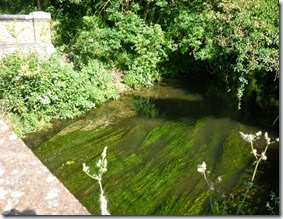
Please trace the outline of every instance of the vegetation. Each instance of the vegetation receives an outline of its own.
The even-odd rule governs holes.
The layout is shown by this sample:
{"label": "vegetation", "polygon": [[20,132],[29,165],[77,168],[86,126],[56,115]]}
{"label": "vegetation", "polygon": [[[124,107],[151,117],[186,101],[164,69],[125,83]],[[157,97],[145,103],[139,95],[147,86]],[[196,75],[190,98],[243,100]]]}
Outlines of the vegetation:
{"label": "vegetation", "polygon": [[46,60],[36,54],[21,54],[16,54],[8,55],[0,60],[0,97],[1,111],[8,114],[15,126],[15,130],[19,135],[36,130],[45,126],[49,125],[50,120],[56,118],[72,118],[92,108],[110,98],[115,99],[119,96],[118,91],[118,86],[115,82],[113,73],[104,67],[100,62],[93,60],[79,72],[73,70],[73,67],[68,63],[58,59],[59,57],[55,55]]}
{"label": "vegetation", "polygon": [[[33,151],[42,161],[64,184],[92,214],[97,215],[101,214],[99,203],[100,186],[82,171],[82,164],[90,165],[90,173],[99,173],[95,169],[97,163],[106,144],[107,146],[107,173],[103,175],[103,184],[104,194],[107,198],[109,211],[113,215],[211,215],[221,214],[226,199],[225,215],[235,215],[245,192],[247,184],[251,179],[255,168],[252,163],[256,160],[251,152],[250,143],[244,141],[239,134],[239,130],[248,133],[257,133],[259,130],[233,120],[225,119],[221,116],[204,116],[203,109],[207,109],[209,105],[202,102],[195,110],[178,119],[171,119],[177,113],[171,111],[176,108],[176,102],[170,102],[172,95],[168,98],[166,104],[160,104],[160,99],[153,99],[149,102],[137,100],[136,96],[127,96],[122,99],[103,105],[98,109],[83,116],[58,133],[51,129],[49,138],[33,147]],[[266,155],[268,160],[261,160],[258,166],[253,186],[250,190],[240,213],[246,215],[262,215],[271,214],[265,206],[268,201],[276,214],[276,206],[269,195],[272,190],[278,197],[279,179],[278,161],[275,160],[278,155],[278,143],[269,145]],[[213,191],[209,190],[203,176],[196,171],[197,167],[203,160],[207,162],[206,176],[208,180],[213,182]],[[254,147],[260,153],[265,150],[264,143],[259,139]],[[156,85],[149,96],[155,96],[158,92],[162,96],[166,91],[157,92]],[[98,127],[94,125],[94,121],[101,120],[106,117],[106,121]],[[211,195],[213,209],[217,209],[217,202],[219,211],[211,211],[209,201]],[[134,92],[139,96],[145,93],[141,90]],[[73,165],[67,165],[68,161],[73,161]],[[146,103],[151,106],[145,108]],[[193,104],[188,103],[191,109]],[[34,139],[28,140],[33,143]]]}
{"label": "vegetation", "polygon": [[[259,165],[261,161],[267,161],[267,156],[266,156],[269,145],[279,142],[279,138],[275,139],[272,142],[266,131],[263,137],[265,137],[266,145],[263,151],[259,155],[257,151],[254,147],[254,143],[261,138],[262,132],[260,131],[255,134],[245,134],[240,132],[242,139],[250,143],[251,149],[251,154],[256,158],[252,165],[255,165],[251,179],[247,184],[245,194],[244,192],[243,198],[239,204],[238,208],[236,213],[229,213],[237,215],[240,214],[243,206],[250,190],[253,188],[256,174],[258,170]],[[222,197],[217,199],[222,199],[222,204],[216,200],[213,202],[210,195],[210,204],[211,210],[214,215],[220,215],[227,214],[228,209],[227,204],[227,197],[223,194]],[[208,180],[206,174],[207,167],[205,162],[203,162],[197,166],[197,171],[202,174],[204,178],[206,183],[211,191],[215,191],[214,183]],[[279,198],[274,194],[276,193],[271,192],[270,196],[275,205],[276,206],[272,207],[270,205],[268,201],[266,206],[271,214],[276,214],[276,210],[273,210],[279,207]],[[222,177],[219,175],[217,179],[219,183],[222,181]],[[219,193],[219,189],[217,192]]]}
{"label": "vegetation", "polygon": [[[107,76],[107,69],[115,68],[124,74],[124,83],[131,87],[136,88],[143,86],[150,86],[162,77],[181,77],[193,75],[205,81],[202,76],[204,72],[210,72],[215,86],[231,95],[236,107],[240,110],[242,104],[249,105],[254,102],[263,110],[276,109],[272,111],[278,114],[279,100],[279,8],[278,1],[272,0],[236,1],[230,0],[226,1],[218,0],[209,1],[199,0],[137,0],[133,1],[123,0],[100,0],[96,1],[86,0],[57,0],[17,1],[5,0],[0,3],[0,13],[27,13],[38,9],[51,12],[53,18],[52,27],[54,34],[53,43],[57,46],[62,46],[69,60],[73,62],[74,70],[68,63],[64,68],[57,62],[53,63],[46,61],[39,71],[46,72],[49,77],[36,75],[28,79],[14,81],[12,75],[16,77],[20,70],[15,68],[25,59],[31,66],[23,65],[28,71],[37,71],[38,60],[31,56],[30,60],[21,58],[17,61],[15,57],[8,63],[8,58],[1,62],[5,67],[1,74],[6,75],[10,73],[11,77],[1,76],[13,91],[6,90],[0,99],[8,97],[10,105],[5,109],[23,117],[28,108],[28,114],[39,113],[48,120],[55,115],[63,118],[76,115],[92,106],[109,98],[118,96],[109,84],[112,76]],[[51,81],[53,76],[50,72],[58,70],[72,79],[68,79],[68,83],[78,77],[79,84],[76,88],[79,92],[73,90],[74,85],[68,86],[71,90],[60,90],[67,91],[62,100],[59,111],[50,109],[45,105],[40,107],[37,102],[31,112],[29,106],[35,104],[29,98],[22,100],[19,96],[21,83],[25,81],[36,80],[31,91],[40,96],[47,95],[34,90],[47,91],[38,78]],[[90,86],[96,79],[90,80],[92,68],[96,69],[97,77],[104,77],[100,81],[103,85]],[[42,121],[37,117],[35,121]]]}
{"label": "vegetation", "polygon": [[125,82],[132,87],[150,84],[164,74],[168,76],[179,74],[190,74],[193,63],[182,69],[165,67],[167,63],[172,66],[177,66],[188,63],[191,58],[202,61],[205,68],[201,71],[208,70],[215,74],[215,79],[222,87],[231,92],[238,101],[240,107],[244,94],[247,101],[255,97],[258,104],[263,108],[278,100],[278,93],[279,53],[279,23],[278,2],[274,0],[270,1],[265,0],[247,1],[210,1],[192,0],[172,1],[158,0],[128,1],[124,0],[104,1],[96,1],[96,5],[91,1],[73,1],[58,3],[51,7],[62,10],[54,16],[59,22],[57,27],[60,31],[62,40],[59,44],[65,43],[69,45],[73,45],[69,52],[79,66],[82,57],[84,62],[95,57],[107,62],[111,61],[118,68],[125,72]]}
{"label": "vegetation", "polygon": [[270,196],[270,201],[267,202],[266,206],[268,209],[271,215],[279,215],[279,207],[280,201],[279,203],[279,199],[278,195],[277,197],[275,193],[271,191]]}
{"label": "vegetation", "polygon": [[[256,111],[271,112],[278,122],[279,96],[279,3],[274,0],[131,0],[1,0],[0,13],[27,13],[37,10],[43,10],[52,13],[52,42],[57,48],[57,53],[46,59],[35,53],[23,54],[18,52],[0,58],[0,111],[11,120],[18,136],[49,126],[52,119],[73,118],[110,99],[117,99],[123,86],[117,73],[121,76],[122,82],[132,88],[150,87],[162,78],[197,78],[206,85],[207,80],[213,85],[208,91],[217,90],[228,95],[235,108],[244,111],[248,105],[256,105]],[[273,150],[268,146],[280,140],[271,141],[266,131],[265,138],[267,146],[255,149],[254,142],[263,134],[258,131],[255,135],[241,133],[241,138],[250,143],[251,151],[241,140],[238,133],[245,125],[221,118],[221,103],[215,110],[211,103],[215,100],[208,93],[206,102],[192,95],[179,100],[176,96],[168,97],[166,89],[166,96],[159,99],[140,96],[125,97],[125,103],[110,107],[104,111],[69,126],[33,149],[35,153],[81,202],[94,214],[101,214],[133,215],[154,214],[158,215],[243,214],[279,214],[279,199],[277,195],[278,181],[271,185],[272,179],[266,179],[262,185],[257,185],[256,177],[265,175],[258,165],[268,163],[270,171],[279,164],[267,161],[266,149]],[[110,150],[106,161],[106,146],[98,162],[94,162],[106,144]],[[98,172],[91,174],[88,166],[83,162],[99,168]],[[107,175],[103,175],[107,170],[107,160],[111,167]],[[208,172],[204,159],[212,166]],[[99,185],[94,185],[90,178],[97,180]],[[195,171],[196,165],[204,180]],[[278,177],[275,169],[270,175]],[[257,131],[246,127],[246,131]],[[102,175],[106,183],[102,186]],[[258,155],[257,150],[262,149],[262,153]],[[83,163],[83,170],[89,177],[80,170]],[[96,205],[99,200],[100,210]],[[266,191],[269,196],[266,202]]]}
{"label": "vegetation", "polygon": [[102,185],[102,176],[107,170],[107,162],[106,155],[107,147],[105,147],[101,155],[101,159],[98,160],[96,164],[96,165],[99,169],[97,174],[95,173],[91,174],[88,166],[84,163],[83,164],[83,171],[90,177],[98,181],[98,182],[100,189],[100,205],[101,215],[110,215],[110,214],[107,208],[107,200],[105,196],[104,195],[104,191]]}

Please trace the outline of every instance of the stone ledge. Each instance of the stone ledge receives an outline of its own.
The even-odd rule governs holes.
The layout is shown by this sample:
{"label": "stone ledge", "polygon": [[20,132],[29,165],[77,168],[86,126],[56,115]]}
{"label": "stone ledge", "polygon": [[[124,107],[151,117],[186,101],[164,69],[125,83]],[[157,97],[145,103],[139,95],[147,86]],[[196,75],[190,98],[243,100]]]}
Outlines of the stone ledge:
{"label": "stone ledge", "polygon": [[9,15],[3,14],[5,15],[0,15],[0,20],[14,20],[12,21],[17,20],[32,20],[32,16],[30,15]]}
{"label": "stone ledge", "polygon": [[4,49],[15,48],[19,49],[19,45],[21,47],[28,47],[26,48],[32,47],[30,48],[35,47],[39,47],[44,48],[50,46],[54,47],[52,43],[1,43],[0,41],[0,49]]}
{"label": "stone ledge", "polygon": [[15,135],[7,126],[4,121],[0,120],[0,192],[0,213],[4,215],[89,215],[90,213],[80,203],[63,185],[41,162],[24,143],[24,142]]}
{"label": "stone ledge", "polygon": [[37,12],[33,12],[28,15],[12,15],[8,14],[0,15],[0,20],[15,21],[22,21],[41,20],[48,21],[52,18],[51,17],[50,13],[38,11]]}

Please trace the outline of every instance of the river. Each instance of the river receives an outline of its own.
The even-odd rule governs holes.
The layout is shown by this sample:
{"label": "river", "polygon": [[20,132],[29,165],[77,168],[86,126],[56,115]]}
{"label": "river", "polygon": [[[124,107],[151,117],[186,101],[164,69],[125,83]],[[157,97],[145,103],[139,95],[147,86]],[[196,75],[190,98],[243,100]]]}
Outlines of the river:
{"label": "river", "polygon": [[[92,214],[99,215],[99,186],[97,182],[86,175],[82,170],[82,164],[86,163],[93,172],[97,171],[96,163],[99,158],[104,147],[107,146],[108,171],[103,175],[102,182],[110,213],[114,215],[184,215],[235,214],[242,199],[247,185],[252,176],[254,159],[251,153],[250,145],[241,139],[239,131],[246,133],[255,133],[260,130],[265,131],[264,127],[260,127],[243,119],[243,115],[231,108],[228,100],[207,92],[191,89],[187,83],[169,80],[164,80],[153,87],[131,92],[123,96],[118,100],[110,101],[73,120],[54,122],[53,128],[36,133],[29,134],[24,140],[39,158],[66,187]],[[260,164],[254,185],[248,195],[243,207],[242,214],[268,214],[266,202],[270,200],[270,191],[279,192],[279,148],[278,143],[270,146],[267,153],[268,159]],[[202,174],[197,171],[197,165],[204,161],[207,165],[207,179],[215,185],[213,192],[207,185]],[[260,153],[264,146],[264,141],[258,141],[255,146]],[[218,202],[218,212],[212,212],[210,205],[216,206]],[[223,202],[227,206],[223,211]]]}

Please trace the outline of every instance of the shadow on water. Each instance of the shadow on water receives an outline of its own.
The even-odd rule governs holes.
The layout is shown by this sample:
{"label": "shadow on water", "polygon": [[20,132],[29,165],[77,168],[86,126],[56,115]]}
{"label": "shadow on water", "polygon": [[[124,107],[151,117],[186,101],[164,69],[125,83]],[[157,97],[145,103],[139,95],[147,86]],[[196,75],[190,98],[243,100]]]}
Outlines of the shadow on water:
{"label": "shadow on water", "polygon": [[219,108],[209,103],[199,99],[191,100],[169,99],[146,98],[139,96],[134,96],[132,101],[135,108],[139,116],[147,118],[154,118],[168,120],[172,120],[174,121],[183,119],[188,118],[196,120],[205,116],[211,116],[220,118],[221,117],[229,117],[231,113],[224,108],[220,106],[221,103],[218,104]]}
{"label": "shadow on water", "polygon": [[[151,109],[156,108],[157,111],[161,112],[165,112],[165,114],[159,114],[160,118],[169,120],[187,117],[194,117],[198,118],[204,116],[224,117],[229,118],[247,125],[259,127],[263,130],[271,131],[279,135],[279,120],[275,120],[277,114],[265,115],[263,111],[255,107],[252,103],[250,106],[246,106],[241,110],[237,109],[237,102],[231,94],[217,89],[211,85],[204,86],[200,81],[186,81],[174,80],[165,80],[156,85],[155,87],[138,92],[133,94],[133,98],[138,111],[142,111],[149,107],[144,105],[151,105]],[[140,116],[146,116],[143,111]],[[144,98],[149,100],[141,100]],[[142,99],[140,100],[134,100],[136,99]],[[137,106],[142,105],[144,106]]]}
{"label": "shadow on water", "polygon": [[[215,183],[220,197],[224,194],[228,196],[232,193],[236,195],[234,207],[238,203],[244,188],[252,173],[252,158],[249,145],[240,138],[239,132],[252,133],[265,129],[251,123],[227,101],[226,97],[209,91],[202,93],[194,92],[180,84],[165,81],[151,88],[132,92],[116,101],[110,101],[78,118],[63,125],[58,124],[52,131],[28,135],[25,141],[42,161],[81,202],[93,214],[99,214],[98,196],[99,186],[82,172],[82,162],[94,168],[99,157],[104,147],[108,145],[108,170],[103,179],[105,194],[108,199],[110,212],[115,215],[194,215],[209,214],[207,203],[210,193],[201,174],[196,171],[197,165],[206,160],[208,166],[208,178]],[[277,191],[279,187],[278,172],[278,145],[274,145],[270,149],[269,159],[259,172],[257,184],[253,191],[253,195],[247,198],[246,214],[268,214],[265,206],[270,190]],[[217,184],[217,176],[223,177],[223,183]],[[258,150],[262,149],[263,145],[259,144]],[[235,214],[233,207],[230,214]]]}

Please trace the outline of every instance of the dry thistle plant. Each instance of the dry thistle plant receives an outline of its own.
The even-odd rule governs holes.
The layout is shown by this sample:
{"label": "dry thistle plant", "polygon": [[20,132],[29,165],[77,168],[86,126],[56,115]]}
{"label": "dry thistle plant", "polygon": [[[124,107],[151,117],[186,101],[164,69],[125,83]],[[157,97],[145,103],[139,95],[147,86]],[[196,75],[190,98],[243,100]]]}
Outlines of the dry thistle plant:
{"label": "dry thistle plant", "polygon": [[[267,160],[266,152],[267,152],[269,145],[270,145],[276,142],[279,142],[279,138],[274,139],[276,140],[271,141],[270,137],[269,137],[267,132],[265,132],[264,136],[266,143],[265,149],[264,149],[259,155],[257,150],[254,146],[254,142],[259,139],[262,135],[262,131],[260,131],[255,134],[244,134],[243,132],[239,132],[243,140],[244,140],[250,143],[251,149],[251,153],[255,158],[255,160],[253,164],[255,166],[251,180],[251,181],[248,182],[247,186],[246,191],[236,213],[237,216],[240,212],[250,189],[253,187],[253,183],[258,169],[259,163],[263,160]],[[197,165],[197,172],[202,173],[207,184],[211,191],[215,190],[214,189],[214,186],[212,182],[209,182],[206,175],[206,171],[207,167],[205,161],[201,164]],[[213,210],[213,206],[211,205],[212,210]],[[224,204],[226,204],[225,201]],[[225,205],[223,208],[224,209]]]}
{"label": "dry thistle plant", "polygon": [[279,138],[274,139],[276,140],[271,141],[270,137],[268,136],[268,132],[265,132],[264,136],[266,143],[265,149],[259,154],[257,153],[257,149],[254,148],[254,142],[260,138],[261,135],[262,137],[262,132],[260,131],[255,134],[245,134],[241,132],[240,133],[242,139],[250,143],[251,147],[251,153],[254,155],[255,159],[254,163],[252,164],[255,165],[255,166],[252,177],[250,182],[248,182],[247,188],[242,201],[237,211],[236,215],[238,215],[240,212],[244,203],[246,198],[249,191],[253,186],[253,184],[256,174],[259,164],[262,160],[267,160],[267,158],[266,153],[269,146],[270,145],[276,142],[279,142]]}
{"label": "dry thistle plant", "polygon": [[[215,188],[213,182],[209,181],[207,178],[206,172],[207,173],[211,172],[209,171],[207,171],[207,166],[205,162],[203,160],[202,164],[197,165],[197,171],[202,174],[203,174],[205,181],[209,188],[211,192],[210,193],[210,204],[211,210],[212,210],[214,214],[218,214],[216,213],[220,211],[219,210],[218,203],[215,207],[215,205],[212,201],[212,192],[216,192],[219,193],[219,191],[215,191]],[[226,202],[225,200],[226,196],[224,195],[222,195],[222,197],[224,200],[224,205],[222,210],[222,214],[223,214],[226,208]],[[222,177],[218,175],[217,180],[220,183],[222,181]]]}
{"label": "dry thistle plant", "polygon": [[101,155],[101,159],[98,160],[96,164],[96,165],[99,169],[98,168],[98,173],[94,173],[92,174],[91,175],[89,166],[85,166],[87,165],[84,163],[83,164],[83,170],[87,175],[96,180],[97,180],[100,188],[100,200],[99,198],[100,204],[101,214],[104,215],[110,215],[110,213],[107,208],[107,200],[105,196],[104,195],[104,191],[102,185],[102,178],[103,174],[107,171],[107,161],[106,156],[107,146],[106,146],[103,151]]}

